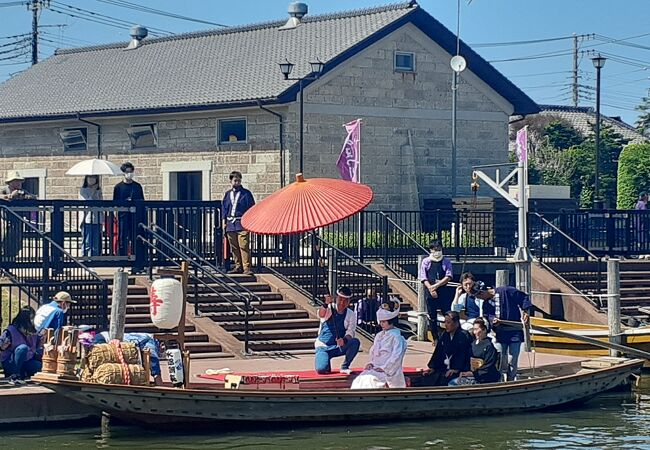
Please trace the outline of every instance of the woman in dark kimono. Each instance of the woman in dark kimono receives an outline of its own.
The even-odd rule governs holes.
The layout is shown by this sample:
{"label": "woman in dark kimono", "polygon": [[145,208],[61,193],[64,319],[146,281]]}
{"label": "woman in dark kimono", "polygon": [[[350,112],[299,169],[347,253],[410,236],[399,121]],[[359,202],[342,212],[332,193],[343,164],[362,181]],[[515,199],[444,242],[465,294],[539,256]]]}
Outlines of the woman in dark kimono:
{"label": "woman in dark kimono", "polygon": [[472,356],[470,360],[471,371],[460,372],[458,379],[457,377],[449,382],[449,386],[467,385],[472,384],[498,382],[501,378],[500,373],[497,368],[497,364],[499,360],[498,354],[490,338],[487,337],[487,327],[485,321],[480,317],[475,319],[473,326],[473,331],[475,339],[472,343]]}

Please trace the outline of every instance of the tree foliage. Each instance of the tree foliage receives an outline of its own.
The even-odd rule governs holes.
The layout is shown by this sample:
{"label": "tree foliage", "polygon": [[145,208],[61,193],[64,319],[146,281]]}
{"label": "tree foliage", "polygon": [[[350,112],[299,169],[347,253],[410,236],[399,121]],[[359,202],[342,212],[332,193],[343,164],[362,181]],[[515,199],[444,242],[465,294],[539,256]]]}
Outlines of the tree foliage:
{"label": "tree foliage", "polygon": [[640,112],[638,119],[635,123],[636,129],[639,133],[647,137],[650,137],[650,97],[643,97],[642,102],[635,109]]}
{"label": "tree foliage", "polygon": [[647,192],[650,188],[650,143],[632,144],[625,147],[620,156],[618,163],[618,183],[617,208],[622,209],[629,209],[633,208],[638,197],[641,192]]}

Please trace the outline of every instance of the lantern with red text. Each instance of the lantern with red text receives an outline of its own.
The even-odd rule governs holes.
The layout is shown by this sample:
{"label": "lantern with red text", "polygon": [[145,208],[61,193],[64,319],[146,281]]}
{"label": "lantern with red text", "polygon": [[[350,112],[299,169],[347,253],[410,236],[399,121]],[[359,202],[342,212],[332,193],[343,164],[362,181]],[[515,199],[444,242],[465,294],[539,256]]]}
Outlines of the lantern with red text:
{"label": "lantern with red text", "polygon": [[150,315],[153,323],[157,328],[166,329],[176,328],[181,320],[183,296],[183,292],[181,282],[172,278],[162,278],[154,281],[150,289]]}

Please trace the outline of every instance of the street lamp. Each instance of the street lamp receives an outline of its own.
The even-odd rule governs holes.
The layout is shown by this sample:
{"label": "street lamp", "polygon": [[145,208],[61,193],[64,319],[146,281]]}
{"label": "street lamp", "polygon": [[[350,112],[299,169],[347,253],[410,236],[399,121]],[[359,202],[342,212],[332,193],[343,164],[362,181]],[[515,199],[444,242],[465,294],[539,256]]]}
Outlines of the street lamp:
{"label": "street lamp", "polygon": [[303,173],[303,168],[304,124],[304,118],[303,87],[303,82],[306,80],[315,80],[322,74],[325,64],[317,58],[316,61],[310,62],[311,69],[311,73],[303,77],[297,78],[290,78],[290,75],[295,65],[287,60],[285,62],[279,63],[281,73],[283,74],[285,80],[299,81],[299,93],[300,97],[299,116],[299,172]]}
{"label": "street lamp", "polygon": [[603,201],[600,197],[600,184],[599,180],[600,172],[600,100],[601,70],[605,64],[606,58],[599,54],[592,58],[591,58],[597,74],[596,81],[596,117],[595,140],[595,173],[594,196],[594,209],[602,209],[603,205]]}

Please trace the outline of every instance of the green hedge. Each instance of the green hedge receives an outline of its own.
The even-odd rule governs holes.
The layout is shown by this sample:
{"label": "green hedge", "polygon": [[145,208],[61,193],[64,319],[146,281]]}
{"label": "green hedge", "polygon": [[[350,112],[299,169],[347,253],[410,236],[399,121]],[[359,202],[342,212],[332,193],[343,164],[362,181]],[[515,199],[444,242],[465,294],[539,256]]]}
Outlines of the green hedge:
{"label": "green hedge", "polygon": [[646,143],[644,144],[632,144],[625,147],[621,153],[618,160],[617,201],[617,209],[633,209],[640,193],[650,189],[650,144]]}
{"label": "green hedge", "polygon": [[[452,233],[448,230],[443,230],[439,238],[437,232],[428,232],[419,231],[409,232],[408,235],[426,249],[430,241],[440,239],[444,247],[453,247],[454,245]],[[356,248],[358,244],[357,237],[357,233],[351,232],[345,233],[327,232],[323,232],[321,238],[335,247],[343,249],[348,248]],[[485,247],[492,246],[491,240],[471,232],[464,232],[460,237],[460,247]],[[406,238],[402,233],[396,232],[387,234],[388,246],[392,248],[407,248],[415,245],[411,239]],[[373,231],[365,234],[364,248],[382,248],[385,236],[383,232]]]}

